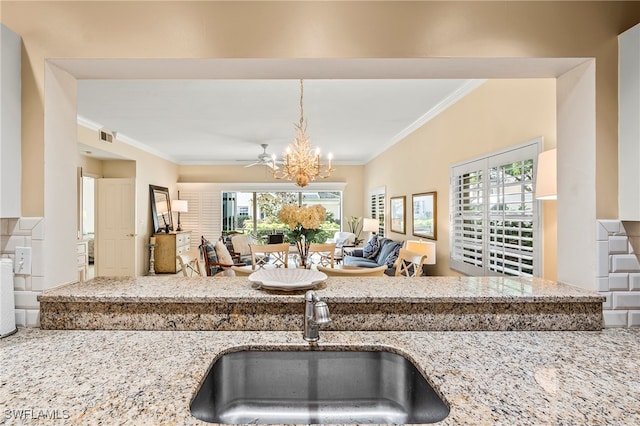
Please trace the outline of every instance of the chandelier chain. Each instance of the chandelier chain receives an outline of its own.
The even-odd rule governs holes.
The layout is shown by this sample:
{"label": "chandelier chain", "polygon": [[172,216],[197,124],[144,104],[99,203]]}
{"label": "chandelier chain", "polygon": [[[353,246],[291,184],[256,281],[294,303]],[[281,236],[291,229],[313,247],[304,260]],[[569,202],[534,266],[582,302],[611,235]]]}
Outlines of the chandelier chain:
{"label": "chandelier chain", "polygon": [[304,96],[303,80],[301,78],[300,83],[300,124],[301,128],[303,126],[304,118],[303,95]]}

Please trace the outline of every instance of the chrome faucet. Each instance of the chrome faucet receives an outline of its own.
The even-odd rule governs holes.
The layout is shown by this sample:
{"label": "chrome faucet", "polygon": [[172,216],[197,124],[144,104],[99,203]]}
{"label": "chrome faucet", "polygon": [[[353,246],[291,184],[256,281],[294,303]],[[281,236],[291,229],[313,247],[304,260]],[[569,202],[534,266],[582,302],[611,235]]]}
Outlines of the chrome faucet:
{"label": "chrome faucet", "polygon": [[331,321],[328,307],[326,303],[320,300],[313,290],[308,290],[305,295],[305,302],[304,325],[303,336],[304,340],[311,342],[315,342],[319,340],[319,326],[330,323]]}

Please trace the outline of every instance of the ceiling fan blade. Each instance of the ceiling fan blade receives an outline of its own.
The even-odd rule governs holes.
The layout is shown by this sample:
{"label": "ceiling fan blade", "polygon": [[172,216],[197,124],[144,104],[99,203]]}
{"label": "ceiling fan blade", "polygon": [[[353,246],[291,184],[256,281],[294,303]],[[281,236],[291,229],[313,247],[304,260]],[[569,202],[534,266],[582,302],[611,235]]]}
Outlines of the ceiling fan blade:
{"label": "ceiling fan blade", "polygon": [[246,167],[250,167],[261,164],[263,163],[259,162],[255,162],[244,166],[246,169]]}

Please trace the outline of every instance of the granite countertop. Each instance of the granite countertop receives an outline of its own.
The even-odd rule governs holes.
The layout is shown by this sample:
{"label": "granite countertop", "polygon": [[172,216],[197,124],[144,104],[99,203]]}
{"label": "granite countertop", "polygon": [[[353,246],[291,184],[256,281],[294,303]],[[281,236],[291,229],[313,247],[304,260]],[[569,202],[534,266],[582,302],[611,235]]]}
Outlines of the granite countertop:
{"label": "granite countertop", "polygon": [[[451,406],[451,413],[441,424],[453,425],[470,424],[540,425],[545,424],[602,424],[617,425],[640,424],[640,330],[609,329],[596,332],[321,332],[320,348],[386,348],[403,353],[414,362]],[[207,369],[215,358],[233,348],[307,347],[299,332],[123,331],[57,331],[21,328],[17,334],[0,340],[0,390],[1,424],[26,423],[30,424],[51,423],[50,416],[56,416],[55,424],[158,424],[188,425],[205,424],[189,414],[189,403]]]}
{"label": "granite countertop", "polygon": [[[457,277],[435,276],[414,278],[394,277],[329,277],[326,282],[319,285],[317,292],[320,297],[328,302],[370,303],[375,302],[391,303],[434,302],[476,302],[480,299],[487,302],[518,302],[522,303],[541,302],[552,302],[560,300],[604,302],[605,298],[600,294],[573,286],[537,278],[481,277]],[[221,301],[239,303],[276,300],[280,303],[298,303],[302,292],[286,293],[257,290],[246,277],[201,277],[157,276],[98,278],[82,283],[73,283],[48,290],[38,297],[38,301],[75,302],[161,302],[169,300],[185,303],[197,303]]]}

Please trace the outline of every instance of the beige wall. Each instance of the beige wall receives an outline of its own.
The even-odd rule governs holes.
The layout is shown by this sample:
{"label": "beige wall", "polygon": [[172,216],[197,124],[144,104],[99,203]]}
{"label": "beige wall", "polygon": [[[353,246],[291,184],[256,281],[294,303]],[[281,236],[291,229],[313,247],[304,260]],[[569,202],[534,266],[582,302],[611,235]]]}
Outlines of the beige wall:
{"label": "beige wall", "polygon": [[25,2],[4,0],[2,4],[2,22],[23,37],[23,68],[23,215],[43,215],[43,66],[45,58],[240,58],[315,58],[481,57],[595,57],[597,61],[597,211],[600,218],[617,217],[617,35],[640,21],[639,2],[278,2]]}
{"label": "beige wall", "polygon": [[[130,160],[108,160],[103,162],[103,177],[108,178],[137,178],[136,161]],[[162,164],[161,159],[157,159],[158,162]]]}
{"label": "beige wall", "polygon": [[99,159],[90,157],[86,155],[78,155],[78,167],[81,167],[84,175],[96,177],[103,177],[103,161]]}
{"label": "beige wall", "polygon": [[[449,250],[449,168],[452,164],[467,160],[524,142],[538,136],[544,136],[545,150],[556,147],[556,87],[554,79],[514,80],[490,80],[398,143],[368,164],[365,169],[366,190],[385,185],[387,198],[405,195],[407,199],[407,234],[387,232],[387,237],[399,240],[412,239],[411,194],[424,192],[437,191],[437,265],[428,272],[438,275],[456,274],[448,268]],[[555,202],[544,202],[544,278],[556,279],[556,231]]]}

